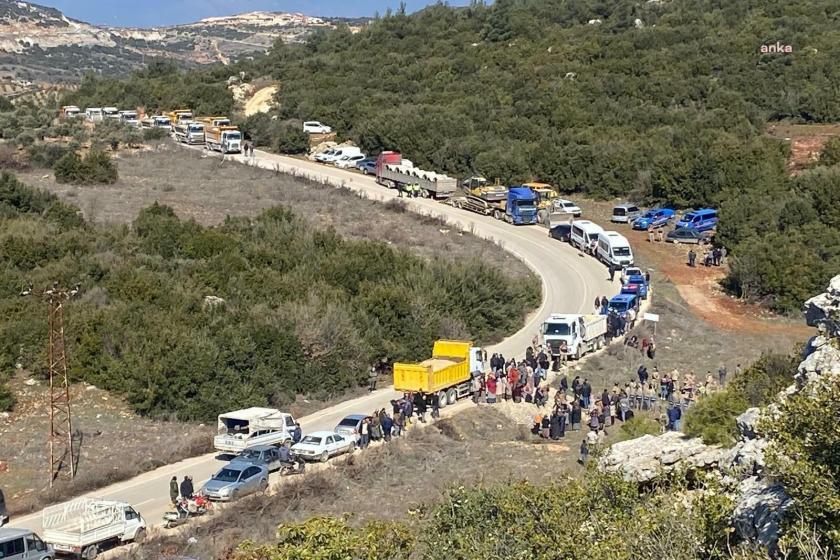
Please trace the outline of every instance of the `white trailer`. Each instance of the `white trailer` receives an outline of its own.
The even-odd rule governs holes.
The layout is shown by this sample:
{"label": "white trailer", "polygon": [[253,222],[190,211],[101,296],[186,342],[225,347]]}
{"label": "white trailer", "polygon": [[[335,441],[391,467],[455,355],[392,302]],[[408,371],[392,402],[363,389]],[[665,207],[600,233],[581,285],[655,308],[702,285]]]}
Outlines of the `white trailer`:
{"label": "white trailer", "polygon": [[377,182],[389,188],[396,188],[401,189],[406,185],[418,185],[425,196],[438,199],[449,198],[458,188],[458,180],[446,175],[420,169],[411,165],[406,165],[407,161],[403,160],[400,164],[390,164],[386,163],[378,167]]}
{"label": "white trailer", "polygon": [[255,407],[223,414],[218,416],[218,434],[214,438],[214,448],[221,452],[238,454],[246,450],[259,445],[279,445],[292,440],[292,432],[297,424],[292,415],[275,409]]}
{"label": "white trailer", "polygon": [[128,503],[85,497],[45,508],[42,513],[43,539],[58,552],[75,555],[86,560],[93,560],[104,547],[131,542],[139,542],[145,537],[146,523],[140,514]]}
{"label": "white trailer", "polygon": [[543,322],[541,330],[544,345],[551,353],[553,357],[558,358],[565,354],[568,357],[578,359],[587,353],[601,348],[605,343],[605,337],[607,330],[606,316],[593,314],[552,314]]}

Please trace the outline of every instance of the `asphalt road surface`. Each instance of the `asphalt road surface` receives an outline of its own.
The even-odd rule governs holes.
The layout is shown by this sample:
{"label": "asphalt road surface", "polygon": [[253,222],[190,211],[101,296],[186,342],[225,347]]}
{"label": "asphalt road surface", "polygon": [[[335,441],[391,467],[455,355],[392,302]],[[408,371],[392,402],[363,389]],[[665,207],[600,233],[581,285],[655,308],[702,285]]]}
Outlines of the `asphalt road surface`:
{"label": "asphalt road surface", "polygon": [[[518,257],[537,273],[543,284],[543,304],[528,317],[522,329],[495,346],[487,348],[488,353],[500,352],[507,356],[521,356],[545,317],[552,312],[569,313],[587,313],[592,310],[595,296],[611,296],[619,292],[619,283],[610,284],[606,267],[591,257],[583,255],[569,245],[548,237],[546,228],[538,226],[515,226],[431,200],[419,199],[404,199],[412,211],[445,219],[450,225],[494,241]],[[169,511],[168,485],[172,476],[193,475],[196,489],[225,463],[214,454],[208,454],[165,466],[130,479],[86,494],[105,499],[126,501],[134,506],[151,526],[159,525],[164,512]],[[224,156],[251,165],[287,173],[354,190],[371,199],[385,201],[397,198],[397,192],[376,184],[373,178],[354,172],[299,159],[256,151],[256,157]],[[389,387],[339,404],[299,419],[304,433],[332,429],[344,416],[354,413],[368,413],[386,406],[398,395]],[[41,532],[40,513],[12,519],[10,526]],[[273,484],[278,475],[272,475]]]}

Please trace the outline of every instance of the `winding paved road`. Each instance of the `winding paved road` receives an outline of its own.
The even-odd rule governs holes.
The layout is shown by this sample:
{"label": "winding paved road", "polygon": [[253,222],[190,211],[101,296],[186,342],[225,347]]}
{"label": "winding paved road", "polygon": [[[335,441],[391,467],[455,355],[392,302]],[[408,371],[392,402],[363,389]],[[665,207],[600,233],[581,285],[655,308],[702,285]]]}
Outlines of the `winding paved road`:
{"label": "winding paved road", "polygon": [[[549,238],[545,228],[537,226],[516,226],[427,199],[405,199],[411,211],[442,218],[452,226],[496,242],[522,260],[538,274],[543,284],[543,304],[528,317],[522,329],[488,350],[518,357],[531,340],[545,316],[552,312],[580,313],[590,311],[596,296],[611,296],[618,292],[619,284],[610,285],[605,267],[592,258],[581,254],[570,246]],[[164,512],[169,509],[168,484],[172,476],[193,475],[197,488],[223,464],[213,453],[168,465],[88,494],[106,499],[123,500],[134,505],[150,525],[158,525]],[[241,156],[225,156],[230,159],[354,190],[371,199],[385,201],[397,198],[397,193],[375,183],[374,179],[357,173],[298,159],[257,151],[255,158],[247,159]],[[346,414],[372,411],[384,407],[397,395],[390,387],[359,397],[299,419],[304,433],[333,428]],[[40,513],[12,519],[11,526],[41,531]]]}

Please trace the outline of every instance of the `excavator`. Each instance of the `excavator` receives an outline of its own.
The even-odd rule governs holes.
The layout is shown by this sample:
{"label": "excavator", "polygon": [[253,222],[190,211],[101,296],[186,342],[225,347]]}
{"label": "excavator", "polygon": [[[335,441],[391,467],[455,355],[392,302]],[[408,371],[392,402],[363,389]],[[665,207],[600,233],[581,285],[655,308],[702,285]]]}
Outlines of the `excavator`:
{"label": "excavator", "polygon": [[565,216],[560,205],[561,198],[559,194],[552,185],[546,183],[532,182],[521,185],[531,189],[538,196],[537,209],[537,222],[541,224],[547,223],[551,220]]}

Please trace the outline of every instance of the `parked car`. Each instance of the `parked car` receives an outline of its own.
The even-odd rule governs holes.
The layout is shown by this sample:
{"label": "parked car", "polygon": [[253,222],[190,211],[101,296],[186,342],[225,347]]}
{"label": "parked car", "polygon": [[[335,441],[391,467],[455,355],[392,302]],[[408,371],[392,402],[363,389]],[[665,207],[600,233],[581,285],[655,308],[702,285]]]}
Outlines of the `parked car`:
{"label": "parked car", "polygon": [[292,453],[307,460],[318,460],[322,462],[326,461],[331,457],[344,453],[352,452],[356,446],[356,439],[329,431],[314,432],[306,436],[298,443],[292,446]]}
{"label": "parked car", "polygon": [[6,506],[5,502],[5,498],[2,489],[0,489],[0,527],[1,527],[9,522],[9,517]]}
{"label": "parked car", "polygon": [[349,154],[341,157],[333,162],[334,165],[339,168],[346,169],[355,167],[357,162],[364,160],[366,158],[365,154],[360,153],[358,154]]}
{"label": "parked car", "polygon": [[572,216],[577,217],[581,216],[582,212],[579,206],[569,200],[563,199],[558,199],[554,201],[555,208],[555,212]]}
{"label": "parked car", "polygon": [[376,173],[376,166],[377,158],[373,157],[367,157],[355,163],[356,168],[363,172],[366,175],[371,174],[371,175]]}
{"label": "parked car", "polygon": [[37,534],[31,531],[23,529],[0,529],[0,558],[7,560],[51,560],[55,558],[55,550],[41,539]]}
{"label": "parked car", "polygon": [[549,230],[549,237],[565,242],[569,242],[572,228],[571,224],[557,224],[559,225],[552,226]]}
{"label": "parked car", "polygon": [[646,230],[651,227],[655,229],[667,226],[674,220],[676,214],[674,210],[662,208],[656,208],[647,211],[632,222],[633,229],[642,230]]}
{"label": "parked car", "polygon": [[241,463],[236,465],[232,462],[221,469],[201,488],[200,493],[212,500],[227,501],[234,500],[245,495],[257,492],[264,492],[268,487],[269,470],[264,466],[252,465]]}
{"label": "parked car", "polygon": [[631,223],[641,214],[641,210],[635,204],[629,203],[625,203],[614,206],[610,220],[613,222],[620,223]]}
{"label": "parked car", "polygon": [[648,291],[648,284],[644,276],[645,275],[630,275],[624,285],[621,293],[629,293],[624,291],[624,288],[627,288],[631,286],[636,286],[636,290],[633,292],[641,297],[642,300],[647,299]]}
{"label": "parked car", "polygon": [[303,123],[303,128],[304,132],[311,134],[328,134],[332,132],[332,128],[318,121],[307,121]]}
{"label": "parked car", "polygon": [[690,228],[701,232],[714,229],[719,221],[717,210],[708,208],[687,212],[676,224],[676,228]]}
{"label": "parked car", "polygon": [[621,281],[622,284],[627,283],[628,279],[632,276],[640,276],[645,277],[644,273],[641,268],[633,266],[629,267],[622,268]]}
{"label": "parked car", "polygon": [[711,242],[712,235],[712,231],[699,231],[693,228],[679,228],[669,232],[666,236],[666,241],[674,243],[705,244]]}
{"label": "parked car", "polygon": [[280,450],[277,446],[271,445],[259,445],[248,449],[230,461],[229,465],[254,465],[266,467],[270,472],[280,469],[282,465],[279,452]]}
{"label": "parked car", "polygon": [[351,414],[342,419],[336,426],[334,430],[338,434],[352,438],[358,443],[361,435],[361,425],[365,418],[369,418],[370,416],[363,414]]}

